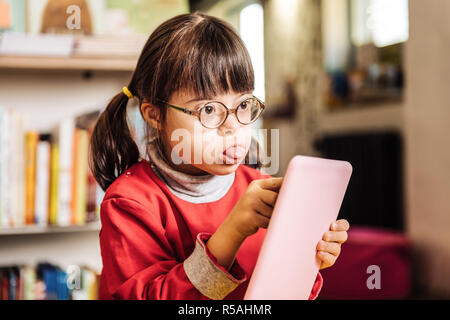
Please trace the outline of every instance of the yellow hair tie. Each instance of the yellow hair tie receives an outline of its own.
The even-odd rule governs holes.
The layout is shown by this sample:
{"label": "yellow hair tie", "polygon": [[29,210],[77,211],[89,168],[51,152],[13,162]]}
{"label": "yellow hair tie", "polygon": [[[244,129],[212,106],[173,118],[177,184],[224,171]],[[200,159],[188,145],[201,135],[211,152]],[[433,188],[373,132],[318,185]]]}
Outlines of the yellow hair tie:
{"label": "yellow hair tie", "polygon": [[132,99],[134,97],[132,93],[130,91],[125,85],[122,89],[123,93],[130,99]]}

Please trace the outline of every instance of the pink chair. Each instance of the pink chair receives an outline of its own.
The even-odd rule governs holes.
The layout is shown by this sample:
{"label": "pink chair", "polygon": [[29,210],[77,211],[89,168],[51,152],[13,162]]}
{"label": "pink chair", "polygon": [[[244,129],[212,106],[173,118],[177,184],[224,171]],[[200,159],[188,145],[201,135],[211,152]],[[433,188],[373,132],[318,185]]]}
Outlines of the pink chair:
{"label": "pink chair", "polygon": [[[334,266],[320,271],[325,282],[317,299],[404,299],[409,297],[411,289],[411,242],[404,234],[394,231],[371,227],[351,226],[347,242],[343,244],[340,256]],[[377,265],[379,269],[380,288],[374,288]]]}

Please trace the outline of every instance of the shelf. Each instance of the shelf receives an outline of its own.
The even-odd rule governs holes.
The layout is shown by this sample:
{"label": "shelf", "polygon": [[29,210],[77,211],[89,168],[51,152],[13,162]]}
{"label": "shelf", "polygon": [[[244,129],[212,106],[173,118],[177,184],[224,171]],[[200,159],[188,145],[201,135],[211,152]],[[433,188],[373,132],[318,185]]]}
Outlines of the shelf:
{"label": "shelf", "polygon": [[100,231],[101,227],[101,224],[98,220],[98,222],[94,222],[88,223],[84,225],[56,226],[37,226],[33,225],[29,226],[14,227],[0,228],[0,236],[5,235],[13,235],[36,234],[61,233],[72,232]]}
{"label": "shelf", "polygon": [[374,106],[363,106],[346,109],[322,112],[319,117],[319,131],[322,133],[333,133],[347,131],[375,130],[378,129],[394,129],[403,130],[403,103],[392,103],[390,104],[386,104]]}
{"label": "shelf", "polygon": [[82,56],[60,57],[25,56],[14,56],[0,55],[0,69],[33,70],[70,70],[93,71],[109,71],[132,72],[136,65],[137,57],[94,57]]}

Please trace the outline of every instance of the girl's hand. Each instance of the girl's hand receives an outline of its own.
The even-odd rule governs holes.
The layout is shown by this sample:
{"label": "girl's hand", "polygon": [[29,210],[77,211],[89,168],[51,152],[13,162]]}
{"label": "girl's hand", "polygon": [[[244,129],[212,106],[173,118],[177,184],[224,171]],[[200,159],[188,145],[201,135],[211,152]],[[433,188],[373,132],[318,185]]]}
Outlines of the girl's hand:
{"label": "girl's hand", "polygon": [[217,263],[229,270],[242,243],[247,237],[257,232],[260,227],[267,228],[270,220],[275,202],[283,179],[281,178],[266,178],[252,181],[248,186],[240,199],[216,231],[207,242],[207,246],[210,251],[217,260]]}
{"label": "girl's hand", "polygon": [[237,238],[244,240],[243,239],[257,232],[260,227],[267,228],[269,223],[277,196],[283,180],[281,176],[280,178],[268,178],[255,180],[251,182],[242,196],[223,223],[227,229],[232,230],[232,234],[235,234]]}
{"label": "girl's hand", "polygon": [[320,240],[317,246],[317,256],[321,262],[320,269],[324,269],[334,265],[335,262],[339,255],[341,250],[341,245],[348,239],[347,230],[349,229],[349,225],[348,221],[344,219],[340,219],[332,223],[330,227],[329,231],[325,232],[323,236],[322,240]]}

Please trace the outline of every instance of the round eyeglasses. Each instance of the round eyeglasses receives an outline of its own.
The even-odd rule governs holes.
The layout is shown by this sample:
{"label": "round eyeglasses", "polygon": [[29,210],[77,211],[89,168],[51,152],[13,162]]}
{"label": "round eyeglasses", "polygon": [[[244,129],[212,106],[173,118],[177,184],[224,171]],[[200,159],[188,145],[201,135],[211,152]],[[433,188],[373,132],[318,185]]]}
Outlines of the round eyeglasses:
{"label": "round eyeglasses", "polygon": [[189,109],[173,105],[160,99],[157,100],[175,109],[190,115],[197,116],[200,122],[204,127],[212,129],[220,127],[226,120],[229,114],[235,114],[238,122],[244,125],[250,124],[257,120],[265,109],[265,106],[263,102],[254,96],[247,99],[240,103],[238,107],[230,109],[221,102],[217,101],[211,101],[206,103],[196,110],[189,110]]}

